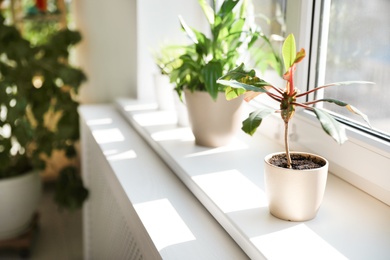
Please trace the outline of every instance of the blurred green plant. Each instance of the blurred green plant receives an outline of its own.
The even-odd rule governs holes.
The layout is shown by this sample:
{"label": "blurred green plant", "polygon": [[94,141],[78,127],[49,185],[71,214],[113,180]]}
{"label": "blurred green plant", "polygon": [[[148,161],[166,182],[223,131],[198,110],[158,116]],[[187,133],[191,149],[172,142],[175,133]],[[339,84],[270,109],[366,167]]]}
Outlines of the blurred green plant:
{"label": "blurred green plant", "polygon": [[186,46],[176,45],[164,45],[159,48],[159,49],[152,52],[152,55],[155,63],[158,69],[160,74],[169,76],[172,72],[175,69],[180,66],[182,62],[179,58],[180,56],[184,54],[186,50]]}
{"label": "blurred green plant", "polygon": [[[45,159],[51,156],[53,150],[63,150],[68,158],[76,156],[77,152],[75,146],[79,139],[79,118],[77,109],[79,104],[76,98],[80,86],[86,79],[85,74],[79,69],[72,66],[68,63],[69,49],[82,40],[79,32],[66,29],[57,32],[44,44],[35,46],[21,36],[20,32],[13,26],[6,26],[4,18],[0,13],[0,180],[22,174],[29,169],[41,170],[45,169]],[[59,206],[80,206],[87,197],[89,191],[79,184],[80,192],[66,194],[70,201],[76,200],[80,203],[60,203]],[[81,184],[81,179],[79,175],[77,181]],[[57,179],[61,185],[62,178]],[[56,190],[62,193],[64,189]]]}
{"label": "blurred green plant", "polygon": [[192,92],[196,90],[201,91],[207,91],[214,100],[218,97],[218,92],[223,92],[226,86],[216,83],[217,79],[243,61],[246,51],[252,48],[255,42],[261,38],[265,43],[264,48],[270,55],[261,55],[261,62],[268,65],[263,67],[271,66],[278,70],[281,66],[281,59],[274,50],[270,41],[266,35],[253,23],[247,17],[249,0],[236,1],[236,0],[224,0],[217,11],[217,1],[214,0],[211,5],[205,0],[198,0],[200,6],[208,22],[210,31],[205,34],[187,25],[183,18],[179,16],[181,26],[191,41],[191,44],[185,46],[185,53],[178,58],[180,65],[173,69],[169,75],[170,81],[176,85],[175,89],[181,98],[184,88],[188,89]]}

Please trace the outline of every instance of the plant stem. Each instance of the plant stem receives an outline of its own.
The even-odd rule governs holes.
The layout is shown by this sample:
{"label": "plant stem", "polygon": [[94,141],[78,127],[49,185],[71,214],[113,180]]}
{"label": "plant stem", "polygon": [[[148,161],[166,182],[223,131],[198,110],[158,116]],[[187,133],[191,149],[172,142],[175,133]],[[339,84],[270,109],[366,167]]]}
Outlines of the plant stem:
{"label": "plant stem", "polygon": [[290,168],[291,168],[291,160],[289,148],[288,135],[289,135],[288,132],[288,121],[286,121],[284,122],[285,126],[285,134],[284,138],[285,142],[285,149],[287,161],[287,167]]}

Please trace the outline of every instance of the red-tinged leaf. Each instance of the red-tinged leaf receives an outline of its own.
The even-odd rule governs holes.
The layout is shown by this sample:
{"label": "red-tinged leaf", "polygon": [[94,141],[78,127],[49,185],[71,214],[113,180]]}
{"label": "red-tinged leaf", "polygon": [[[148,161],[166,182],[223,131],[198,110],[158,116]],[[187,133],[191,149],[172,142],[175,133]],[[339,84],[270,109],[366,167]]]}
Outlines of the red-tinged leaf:
{"label": "red-tinged leaf", "polygon": [[337,143],[342,144],[347,140],[347,138],[344,126],[338,122],[328,113],[322,109],[317,108],[313,108],[314,112],[315,113],[318,120],[319,120],[324,131],[336,141]]}
{"label": "red-tinged leaf", "polygon": [[245,101],[248,102],[255,98],[256,97],[260,94],[262,94],[262,92],[257,92],[249,91],[245,93],[244,98]]}
{"label": "red-tinged leaf", "polygon": [[242,130],[246,133],[250,135],[254,134],[264,118],[274,113],[276,110],[269,108],[263,107],[259,109],[251,113],[250,113],[249,117],[245,120],[243,122]]}
{"label": "red-tinged leaf", "polygon": [[284,72],[283,79],[288,81],[290,78],[291,74],[291,70],[289,68],[285,74]]}
{"label": "red-tinged leaf", "polygon": [[289,81],[296,69],[296,65],[294,63],[287,71],[283,76],[283,79],[287,80],[288,81]]}
{"label": "red-tinged leaf", "polygon": [[298,53],[297,51],[296,57],[294,61],[294,64],[301,62],[305,57],[306,55],[305,50],[306,49],[302,48],[301,49]]}
{"label": "red-tinged leaf", "polygon": [[351,105],[348,104],[346,107],[348,110],[362,117],[369,126],[371,129],[372,127],[369,121],[368,116],[363,113],[355,107]]}

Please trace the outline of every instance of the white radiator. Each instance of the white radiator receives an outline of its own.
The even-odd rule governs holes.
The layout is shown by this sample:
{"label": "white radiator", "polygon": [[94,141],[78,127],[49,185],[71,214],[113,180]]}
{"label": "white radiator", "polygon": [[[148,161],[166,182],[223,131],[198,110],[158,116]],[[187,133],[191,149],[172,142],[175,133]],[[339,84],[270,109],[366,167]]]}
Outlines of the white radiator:
{"label": "white radiator", "polygon": [[[104,259],[160,259],[155,249],[148,240],[150,239],[146,237],[146,232],[143,228],[142,224],[134,210],[130,205],[129,200],[113,174],[109,164],[96,141],[85,124],[83,126],[82,144],[83,154],[83,177],[86,185],[90,191],[90,196],[84,207],[83,215],[84,243],[84,251],[85,259],[91,259],[95,260]],[[145,249],[146,244],[149,244],[151,248]],[[144,236],[140,235],[136,236],[137,233],[144,234]]]}

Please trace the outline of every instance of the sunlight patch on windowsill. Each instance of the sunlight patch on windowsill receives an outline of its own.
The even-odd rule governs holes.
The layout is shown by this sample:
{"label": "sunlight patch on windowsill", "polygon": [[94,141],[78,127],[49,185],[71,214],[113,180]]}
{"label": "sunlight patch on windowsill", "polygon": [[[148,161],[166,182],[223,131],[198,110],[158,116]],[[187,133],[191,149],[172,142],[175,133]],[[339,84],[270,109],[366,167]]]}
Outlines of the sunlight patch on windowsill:
{"label": "sunlight patch on windowsill", "polygon": [[96,130],[92,131],[92,133],[97,142],[97,143],[101,144],[108,143],[124,141],[125,140],[124,136],[121,131],[117,128],[110,128],[112,129]]}
{"label": "sunlight patch on windowsill", "polygon": [[177,118],[176,114],[171,112],[172,111],[155,111],[148,113],[136,114],[133,116],[134,120],[141,126],[145,127],[146,126],[166,125],[173,124],[177,124]]}
{"label": "sunlight patch on windowsill", "polygon": [[194,139],[192,132],[185,128],[176,128],[174,129],[169,130],[165,131],[161,131],[151,134],[152,139],[157,142],[162,141],[176,140],[187,141],[193,141]]}
{"label": "sunlight patch on windowsill", "polygon": [[169,246],[190,241],[196,240],[194,235],[175,209],[168,199],[162,199],[136,204],[135,203],[134,207],[153,241],[158,251],[159,251]]}
{"label": "sunlight patch on windowsill", "polygon": [[106,157],[107,156],[113,155],[118,153],[118,150],[116,149],[109,149],[111,150],[107,150],[103,151],[103,153]]}
{"label": "sunlight patch on windowsill", "polygon": [[135,151],[133,150],[130,150],[126,151],[110,155],[111,156],[107,156],[107,160],[112,161],[117,161],[121,160],[132,159],[137,158],[137,155]]}
{"label": "sunlight patch on windowsill", "polygon": [[325,259],[323,260],[332,259],[348,259],[313,231],[305,224],[297,224],[297,225],[289,228],[257,237],[251,238],[251,240],[267,259]]}
{"label": "sunlight patch on windowsill", "polygon": [[100,119],[89,120],[85,123],[89,126],[106,125],[108,125],[113,123],[113,120],[110,118],[104,118]]}
{"label": "sunlight patch on windowsill", "polygon": [[197,185],[211,198],[224,213],[264,207],[268,205],[264,191],[262,190],[240,172],[236,170],[228,170],[230,171],[225,171],[199,175],[192,178]]}

